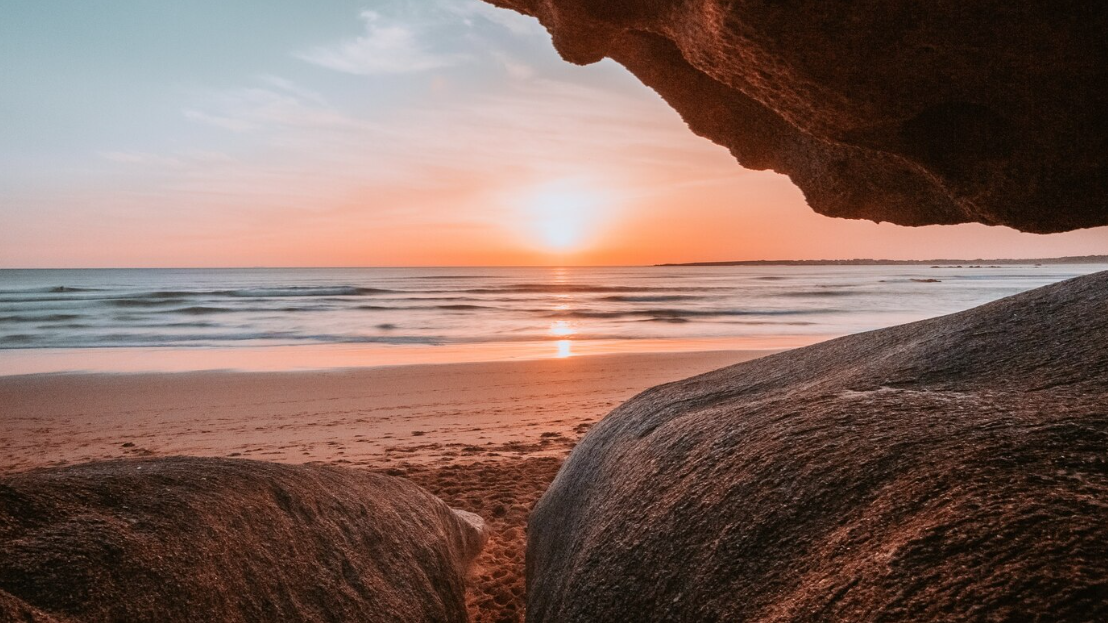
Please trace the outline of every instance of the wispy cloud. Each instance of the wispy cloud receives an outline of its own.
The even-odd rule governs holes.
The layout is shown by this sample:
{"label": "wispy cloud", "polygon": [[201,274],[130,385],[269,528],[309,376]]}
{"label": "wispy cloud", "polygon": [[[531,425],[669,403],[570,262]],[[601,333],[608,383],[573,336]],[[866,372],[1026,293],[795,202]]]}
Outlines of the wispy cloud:
{"label": "wispy cloud", "polygon": [[491,54],[495,60],[500,63],[510,77],[519,80],[525,80],[535,77],[537,73],[535,69],[529,65],[501,51],[495,51]]}
{"label": "wispy cloud", "polygon": [[213,115],[194,109],[186,109],[182,111],[185,118],[195,122],[222,128],[236,132],[244,132],[256,128],[254,124],[238,119]]}
{"label": "wispy cloud", "polygon": [[442,3],[442,10],[461,17],[472,27],[474,20],[482,20],[496,25],[519,37],[549,36],[546,31],[535,18],[524,17],[513,11],[492,6],[481,0],[457,0]]}
{"label": "wispy cloud", "polygon": [[203,101],[183,110],[183,115],[189,120],[238,132],[270,128],[277,126],[317,128],[356,127],[360,122],[330,107],[322,97],[287,80],[263,75],[260,80],[276,89],[253,87],[237,89],[207,96]]}
{"label": "wispy cloud", "polygon": [[274,88],[293,94],[301,99],[313,102],[320,105],[326,105],[326,100],[322,95],[314,91],[304,88],[290,80],[277,76],[269,74],[263,74],[257,78],[263,83]]}
{"label": "wispy cloud", "polygon": [[[256,129],[255,134],[264,138],[268,162],[258,162],[259,171],[250,174],[259,189],[286,182],[259,182],[255,175],[268,168],[276,180],[297,179],[301,192],[314,187],[321,193],[312,203],[334,202],[326,197],[349,188],[397,185],[410,189],[444,185],[446,181],[485,177],[489,171],[497,171],[487,186],[517,185],[552,177],[571,177],[585,170],[615,178],[635,178],[635,186],[646,192],[686,180],[735,175],[729,160],[724,168],[705,166],[705,158],[722,149],[688,135],[673,112],[654,97],[635,97],[600,86],[575,84],[545,77],[537,70],[526,72],[526,80],[503,81],[496,90],[475,89],[463,84],[430,98],[382,111],[363,108],[365,101],[356,98],[341,108],[307,98],[310,91],[288,81],[281,90],[252,87],[206,94],[193,103],[191,109],[213,118]],[[224,181],[228,174],[243,175],[242,170],[219,167],[215,172]],[[209,179],[199,185],[211,191],[222,183]]]}
{"label": "wispy cloud", "polygon": [[132,165],[152,165],[164,167],[179,167],[183,164],[180,159],[173,157],[141,152],[123,151],[103,151],[97,153],[101,158],[113,162]]}
{"label": "wispy cloud", "polygon": [[236,162],[234,158],[222,152],[203,150],[188,150],[166,155],[135,151],[117,151],[101,151],[96,154],[101,158],[108,161],[122,164],[174,169],[211,165],[225,165]]}
{"label": "wispy cloud", "polygon": [[426,71],[455,65],[467,59],[466,55],[457,53],[437,52],[426,42],[422,40],[411,25],[387,18],[376,12],[366,10],[359,15],[365,24],[365,31],[362,36],[333,45],[319,47],[294,54],[298,58],[332,70],[360,75],[395,74]]}

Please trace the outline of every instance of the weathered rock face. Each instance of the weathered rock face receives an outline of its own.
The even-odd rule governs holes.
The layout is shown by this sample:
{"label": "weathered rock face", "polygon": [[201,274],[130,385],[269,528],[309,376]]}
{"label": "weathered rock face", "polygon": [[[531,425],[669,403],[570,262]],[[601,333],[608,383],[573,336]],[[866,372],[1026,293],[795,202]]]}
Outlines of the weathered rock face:
{"label": "weathered rock face", "polygon": [[1108,4],[1088,1],[1028,2],[936,0],[928,2],[865,0],[857,2],[717,0],[485,0],[537,17],[551,33],[563,58],[584,65],[608,56],[625,66],[670,103],[696,133],[727,147],[745,168],[774,170],[791,176],[816,211],[826,215],[915,225],[977,222],[1048,233],[1108,223],[1108,79]]}
{"label": "weathered rock face", "polygon": [[0,621],[9,622],[32,623],[62,623],[66,620],[50,616],[34,607],[0,590]]}
{"label": "weathered rock face", "polygon": [[534,622],[681,621],[794,621],[1108,620],[1108,271],[1049,286],[954,315],[848,337],[734,366],[644,392],[601,420],[574,451],[530,518],[528,551],[528,620]]}
{"label": "weathered rock face", "polygon": [[466,621],[464,574],[484,543],[483,525],[478,517],[450,510],[445,503],[405,480],[349,470],[215,459],[173,458],[105,462],[12,475],[0,480],[0,619],[42,621],[395,621],[399,622]]}

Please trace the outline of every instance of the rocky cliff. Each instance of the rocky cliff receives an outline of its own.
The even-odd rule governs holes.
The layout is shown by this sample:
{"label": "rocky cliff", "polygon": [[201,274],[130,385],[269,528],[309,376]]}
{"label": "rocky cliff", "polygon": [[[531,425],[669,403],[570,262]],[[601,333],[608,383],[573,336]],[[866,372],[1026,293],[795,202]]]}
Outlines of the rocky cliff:
{"label": "rocky cliff", "polygon": [[584,65],[608,57],[622,64],[669,102],[695,132],[728,148],[743,167],[786,173],[804,192],[811,207],[824,215],[916,225],[976,222],[1042,233],[1108,224],[1108,136],[1104,122],[1108,108],[1108,4],[1087,1],[1029,2],[935,0],[930,2],[873,0],[855,2],[726,0],[486,0],[537,17],[552,34],[555,46],[566,60]]}
{"label": "rocky cliff", "polygon": [[610,413],[575,449],[530,518],[527,561],[529,621],[558,623],[624,621],[885,621],[1018,620],[1089,621],[1108,619],[1108,271],[1027,292],[962,313],[840,339],[746,363],[648,390]]}

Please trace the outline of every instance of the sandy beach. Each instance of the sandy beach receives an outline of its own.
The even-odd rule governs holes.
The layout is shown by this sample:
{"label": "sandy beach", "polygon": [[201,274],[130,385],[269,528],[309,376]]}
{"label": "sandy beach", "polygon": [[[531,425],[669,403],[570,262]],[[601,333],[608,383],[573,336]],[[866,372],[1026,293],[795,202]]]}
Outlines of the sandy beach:
{"label": "sandy beach", "polygon": [[156,374],[56,374],[0,377],[0,471],[8,472],[109,458],[181,455],[236,457],[292,463],[318,462],[378,470],[410,478],[458,508],[476,512],[489,522],[493,535],[470,575],[469,603],[472,621],[515,621],[521,618],[524,601],[523,564],[527,513],[558,471],[561,461],[587,428],[624,400],[649,387],[761,356],[775,351],[716,351],[708,352],[621,354],[510,362],[457,363],[303,372],[207,372]]}

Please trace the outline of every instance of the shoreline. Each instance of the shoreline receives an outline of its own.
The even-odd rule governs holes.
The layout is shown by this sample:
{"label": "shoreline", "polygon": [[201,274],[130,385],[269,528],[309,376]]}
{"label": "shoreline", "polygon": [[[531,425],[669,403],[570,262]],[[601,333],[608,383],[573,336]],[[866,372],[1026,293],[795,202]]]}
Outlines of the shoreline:
{"label": "shoreline", "polygon": [[40,375],[225,373],[296,373],[352,371],[423,365],[446,365],[554,360],[590,357],[741,351],[773,351],[801,347],[841,336],[830,333],[806,335],[775,335],[714,338],[597,340],[560,340],[434,345],[337,344],[220,347],[118,347],[0,349],[0,379]]}
{"label": "shoreline", "polygon": [[319,462],[381,468],[397,463],[434,464],[468,463],[489,458],[532,456],[563,456],[580,435],[579,426],[596,421],[621,402],[650,387],[780,351],[776,350],[722,350],[693,352],[612,354],[513,361],[421,364],[323,370],[258,372],[214,371],[119,373],[52,373],[0,377],[0,400],[6,411],[0,427],[0,473],[95,460],[141,456],[190,455],[236,457],[296,463]]}

